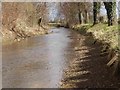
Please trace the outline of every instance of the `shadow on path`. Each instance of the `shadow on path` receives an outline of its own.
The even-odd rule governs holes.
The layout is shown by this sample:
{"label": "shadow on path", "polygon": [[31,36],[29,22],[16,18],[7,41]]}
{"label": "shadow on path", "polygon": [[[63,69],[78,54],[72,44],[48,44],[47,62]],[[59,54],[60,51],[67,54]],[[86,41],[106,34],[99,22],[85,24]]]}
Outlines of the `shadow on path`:
{"label": "shadow on path", "polygon": [[64,76],[64,80],[63,78],[61,87],[64,88],[116,88],[120,87],[120,79],[119,79],[111,74],[111,70],[106,65],[108,61],[107,58],[107,54],[101,56],[100,53],[102,49],[102,44],[98,42],[95,44],[93,44],[93,40],[94,40],[92,36],[88,34],[82,34],[84,33],[80,34],[80,38],[79,42],[78,42],[75,50],[77,58],[71,62],[71,63],[68,70],[65,71]]}

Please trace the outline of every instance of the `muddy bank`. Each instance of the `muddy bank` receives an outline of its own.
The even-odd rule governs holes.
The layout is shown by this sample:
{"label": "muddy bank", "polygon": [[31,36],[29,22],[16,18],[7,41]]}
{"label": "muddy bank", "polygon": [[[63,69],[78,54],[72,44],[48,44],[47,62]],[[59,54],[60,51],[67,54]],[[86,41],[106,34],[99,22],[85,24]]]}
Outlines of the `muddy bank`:
{"label": "muddy bank", "polygon": [[2,36],[2,44],[8,44],[13,42],[20,41],[23,39],[34,36],[47,34],[51,31],[47,30],[51,28],[47,25],[45,26],[40,26],[40,27],[36,25],[37,26],[29,27],[24,25],[23,27],[21,24],[18,24],[18,25],[10,29],[11,30],[4,28],[3,27],[1,32]]}
{"label": "muddy bank", "polygon": [[[69,66],[69,68],[65,70],[64,75],[64,77],[60,84],[61,84],[61,88],[119,88],[120,86],[120,79],[119,77],[115,77],[112,73],[112,68],[107,67],[108,59],[108,53],[101,53],[103,47],[102,43],[98,42],[94,43],[95,40],[94,39],[91,33],[87,34],[89,33],[84,32],[84,29],[83,32],[79,32],[80,34],[80,38],[77,39],[78,41],[75,47],[74,46],[75,53],[76,51],[76,56]],[[73,36],[72,38],[74,38]]]}

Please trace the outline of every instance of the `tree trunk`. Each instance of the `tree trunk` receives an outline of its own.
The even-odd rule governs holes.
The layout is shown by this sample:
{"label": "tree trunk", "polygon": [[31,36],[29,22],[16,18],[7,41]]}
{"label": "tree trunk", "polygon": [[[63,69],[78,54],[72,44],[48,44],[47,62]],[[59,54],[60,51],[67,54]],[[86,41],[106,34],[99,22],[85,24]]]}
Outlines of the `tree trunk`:
{"label": "tree trunk", "polygon": [[80,10],[78,14],[79,20],[79,24],[82,24],[82,15],[80,14],[82,14]]}
{"label": "tree trunk", "polygon": [[99,19],[100,11],[101,3],[99,2],[93,2],[93,15],[94,21],[93,25],[98,24],[99,23]]}
{"label": "tree trunk", "polygon": [[82,13],[80,9],[80,3],[78,3],[78,12],[79,24],[82,24]]}
{"label": "tree trunk", "polygon": [[116,20],[115,22],[116,15],[115,8],[116,10],[115,5],[116,5],[115,2],[104,2],[105,8],[107,12],[108,24],[108,26],[112,26],[114,22],[115,24]]}
{"label": "tree trunk", "polygon": [[89,16],[87,10],[85,10],[84,12],[84,16],[85,20],[84,18],[84,23],[88,23],[89,21]]}

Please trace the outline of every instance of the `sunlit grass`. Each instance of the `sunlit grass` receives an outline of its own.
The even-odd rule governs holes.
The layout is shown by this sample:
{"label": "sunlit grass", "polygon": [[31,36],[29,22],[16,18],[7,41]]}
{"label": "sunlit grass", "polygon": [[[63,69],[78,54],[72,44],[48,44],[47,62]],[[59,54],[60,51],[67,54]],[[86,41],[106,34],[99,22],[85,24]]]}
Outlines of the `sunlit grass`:
{"label": "sunlit grass", "polygon": [[103,42],[104,43],[108,43],[110,46],[110,48],[115,49],[120,49],[119,45],[118,47],[119,32],[118,28],[120,28],[120,26],[118,25],[109,26],[106,24],[105,24],[99,23],[101,24],[97,24],[93,26],[92,24],[87,24],[77,25],[73,26],[73,29],[78,30],[78,31],[83,33],[84,31],[84,33],[87,32],[91,32],[93,34],[94,38]]}

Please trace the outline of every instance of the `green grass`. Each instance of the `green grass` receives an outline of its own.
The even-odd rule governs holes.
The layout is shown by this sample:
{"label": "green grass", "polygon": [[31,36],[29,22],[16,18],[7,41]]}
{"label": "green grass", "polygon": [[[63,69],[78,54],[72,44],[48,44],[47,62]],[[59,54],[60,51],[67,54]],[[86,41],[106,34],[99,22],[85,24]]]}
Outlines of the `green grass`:
{"label": "green grass", "polygon": [[118,25],[110,26],[109,26],[106,24],[97,24],[93,26],[90,24],[84,24],[82,25],[77,25],[73,26],[73,29],[78,30],[80,32],[86,33],[87,32],[91,32],[92,33],[94,38],[98,40],[102,41],[102,43],[108,43],[110,46],[110,48],[117,50],[119,49],[120,51],[120,47],[118,45],[118,40],[119,34]]}
{"label": "green grass", "polygon": [[94,26],[89,29],[88,32],[92,32],[95,38],[99,40],[109,44],[111,48],[115,49],[119,48],[118,45],[118,33],[119,35],[118,26],[117,25],[111,26],[108,27],[107,24],[98,24]]}

